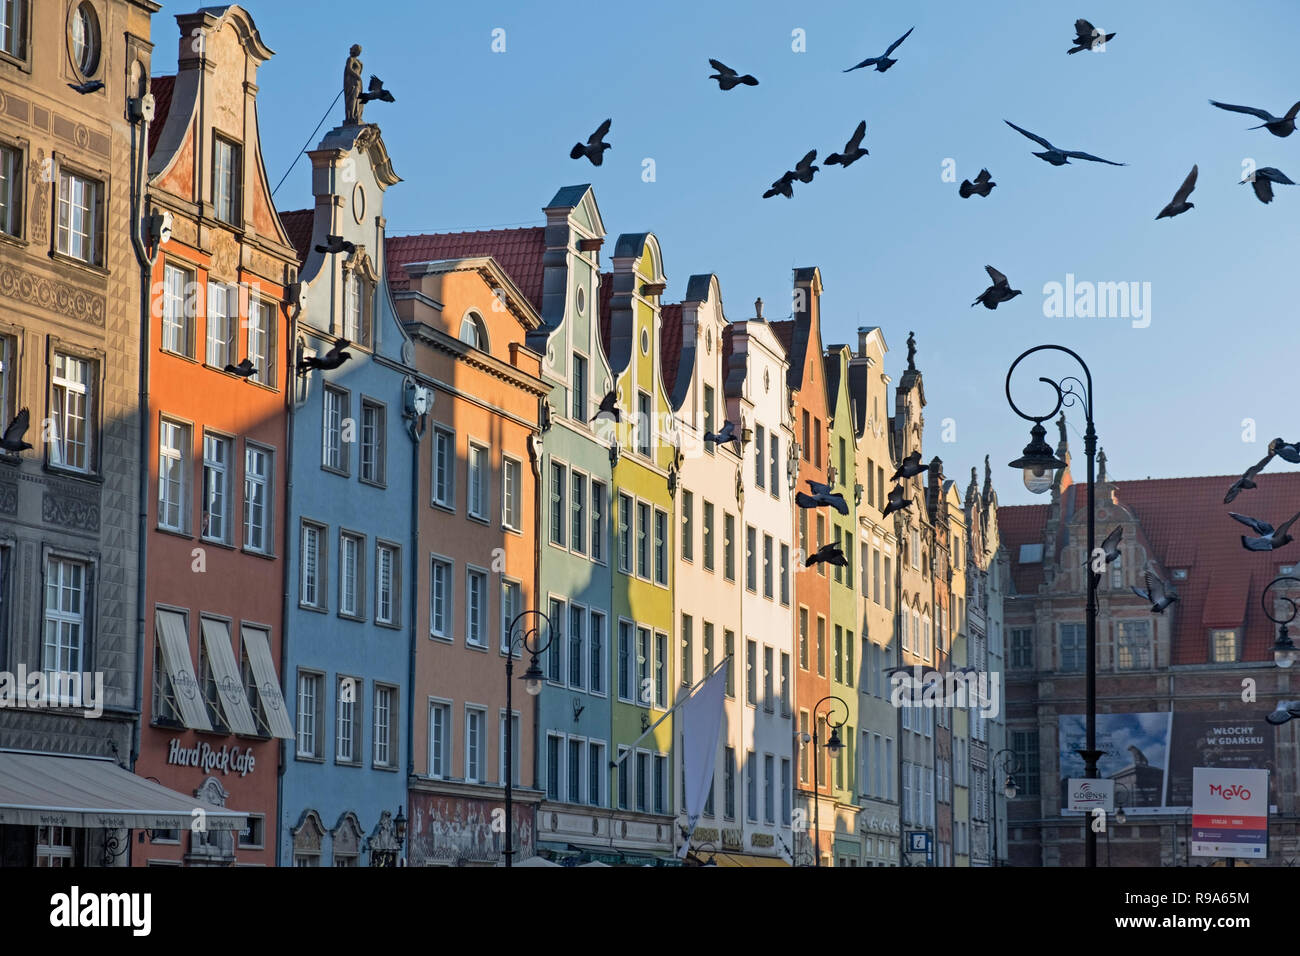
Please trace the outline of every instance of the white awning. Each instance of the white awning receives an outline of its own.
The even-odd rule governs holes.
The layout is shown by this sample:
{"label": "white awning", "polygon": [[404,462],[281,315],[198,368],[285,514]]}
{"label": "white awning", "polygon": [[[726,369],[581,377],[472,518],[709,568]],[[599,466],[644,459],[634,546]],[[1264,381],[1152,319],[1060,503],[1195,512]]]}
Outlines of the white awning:
{"label": "white awning", "polygon": [[207,830],[241,830],[247,825],[247,815],[180,793],[133,774],[106,758],[61,756],[26,751],[0,750],[0,825],[62,826],[85,828],[106,828],[190,830],[199,809]]}
{"label": "white awning", "polygon": [[253,736],[258,732],[242,684],[230,641],[229,625],[225,622],[202,618],[201,625],[204,644],[217,689],[217,696],[228,724],[234,733]]}
{"label": "white awning", "polygon": [[194,672],[184,617],[176,612],[158,609],[156,613],[156,627],[159,644],[172,691],[172,700],[183,724],[190,728],[208,731],[212,730]]}
{"label": "white awning", "polygon": [[242,634],[245,650],[253,672],[261,705],[271,736],[288,740],[295,740],[295,730],[289,718],[272,658],[266,632],[242,625]]}

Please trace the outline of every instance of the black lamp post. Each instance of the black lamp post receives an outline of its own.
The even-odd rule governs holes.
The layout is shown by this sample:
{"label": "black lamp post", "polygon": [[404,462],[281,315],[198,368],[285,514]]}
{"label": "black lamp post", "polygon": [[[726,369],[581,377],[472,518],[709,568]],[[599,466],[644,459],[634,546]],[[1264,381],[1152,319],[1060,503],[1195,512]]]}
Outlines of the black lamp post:
{"label": "black lamp post", "polygon": [[[1124,808],[1129,803],[1130,791],[1126,785],[1115,782],[1114,811],[1114,817],[1116,825],[1122,825],[1126,823],[1127,817]],[[1110,835],[1110,827],[1107,827],[1107,866],[1112,866]],[[1120,795],[1122,790],[1124,796],[1122,801]]]}
{"label": "black lamp post", "polygon": [[[846,723],[849,713],[847,704],[843,699],[833,695],[822,698],[814,707],[811,716],[813,725],[814,763],[814,804],[815,842],[814,850],[815,866],[821,867],[819,811],[820,807],[820,780],[819,776],[820,762],[819,748],[820,744],[817,721],[817,714],[822,705],[828,702],[832,702],[827,712],[827,723],[830,729],[830,734],[825,747],[832,757],[837,756],[843,747],[838,731]],[[843,707],[845,716],[837,723],[833,722],[830,716],[834,711],[836,702]]]}
{"label": "black lamp post", "polygon": [[1014,751],[1008,748],[1004,748],[996,753],[991,761],[990,790],[992,801],[992,855],[991,866],[999,866],[997,840],[998,836],[997,817],[997,795],[994,789],[994,782],[998,776],[1005,775],[1003,793],[1008,800],[1015,798],[1019,794],[1014,775],[1020,771],[1019,761]]}
{"label": "black lamp post", "polygon": [[[538,610],[529,609],[521,612],[511,621],[506,658],[506,708],[504,769],[505,781],[505,847],[503,852],[506,868],[512,867],[514,849],[513,844],[513,684],[514,652],[517,644],[530,653],[530,664],[521,678],[529,695],[535,697],[540,694],[545,676],[539,665],[539,655],[549,647],[553,634],[550,619]],[[545,643],[540,642],[543,622],[545,626]]]}
{"label": "black lamp post", "polygon": [[1280,583],[1286,581],[1300,584],[1300,578],[1284,575],[1271,580],[1261,593],[1261,603],[1265,614],[1269,620],[1278,625],[1278,633],[1273,649],[1274,659],[1277,666],[1284,669],[1290,668],[1300,656],[1300,651],[1289,636],[1287,625],[1296,618],[1299,609],[1293,599],[1285,595],[1279,595],[1279,599],[1290,606],[1290,614],[1284,618],[1275,617],[1268,603],[1267,596],[1269,590]]}
{"label": "black lamp post", "polygon": [[[1005,387],[1008,402],[1017,415],[1034,423],[1029,444],[1024,448],[1022,457],[1010,463],[1010,467],[1022,469],[1026,487],[1031,493],[1042,494],[1052,487],[1054,470],[1065,467],[1066,463],[1058,459],[1046,442],[1043,421],[1054,416],[1064,406],[1081,405],[1086,418],[1085,449],[1087,464],[1087,553],[1089,561],[1086,619],[1087,664],[1086,671],[1086,746],[1078,752],[1085,762],[1085,777],[1098,778],[1098,761],[1102,753],[1096,747],[1096,644],[1097,588],[1100,577],[1090,566],[1095,547],[1095,461],[1097,440],[1093,416],[1093,390],[1090,370],[1078,354],[1063,346],[1049,344],[1034,347],[1022,353],[1012,364],[1008,372]],[[1086,383],[1071,375],[1057,381],[1044,377],[1039,378],[1054,390],[1057,400],[1050,412],[1042,416],[1026,414],[1015,403],[1011,396],[1011,380],[1016,367],[1028,356],[1044,350],[1060,351],[1074,358],[1082,369]],[[1086,866],[1097,866],[1097,841],[1095,832],[1090,826],[1086,830]]]}

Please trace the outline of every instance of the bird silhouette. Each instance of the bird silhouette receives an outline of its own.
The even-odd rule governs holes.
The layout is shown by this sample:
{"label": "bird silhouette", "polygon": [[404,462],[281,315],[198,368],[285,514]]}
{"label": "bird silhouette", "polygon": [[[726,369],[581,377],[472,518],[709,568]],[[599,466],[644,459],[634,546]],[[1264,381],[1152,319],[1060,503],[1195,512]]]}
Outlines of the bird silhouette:
{"label": "bird silhouette", "polygon": [[1022,128],[1004,119],[1006,124],[1028,138],[1040,144],[1045,148],[1045,152],[1033,152],[1034,155],[1055,166],[1062,166],[1068,164],[1070,158],[1074,158],[1104,163],[1109,165],[1124,166],[1128,164],[1110,161],[1088,153],[1074,150],[1065,150],[1055,147],[1045,139]]}
{"label": "bird silhouette", "polygon": [[1023,294],[1021,290],[1011,289],[1006,276],[990,265],[986,265],[986,270],[994,283],[978,296],[971,305],[983,304],[986,309],[995,310],[999,304],[1008,301],[1018,295]]}
{"label": "bird silhouette", "polygon": [[913,31],[914,27],[908,30],[904,35],[890,45],[883,55],[866,59],[842,72],[848,72],[873,65],[877,71],[883,73],[898,61],[889,57]]}
{"label": "bird silhouette", "polygon": [[802,157],[791,172],[792,178],[797,179],[804,183],[811,183],[814,174],[821,168],[813,164],[817,155],[817,150],[811,150]]}
{"label": "bird silhouette", "polygon": [[909,478],[928,470],[930,465],[920,463],[921,453],[918,449],[906,456],[889,480],[897,480],[901,478]]}
{"label": "bird silhouette", "polygon": [[1249,490],[1257,487],[1254,479],[1274,457],[1274,452],[1270,449],[1269,453],[1257,463],[1246,470],[1243,474],[1229,489],[1224,498],[1224,504],[1230,504],[1242,490]]}
{"label": "bird silhouette", "polygon": [[595,415],[588,422],[594,421],[600,418],[612,418],[615,423],[621,422],[621,412],[617,403],[617,390],[611,390],[602,397]]}
{"label": "bird silhouette", "polygon": [[345,253],[350,256],[354,254],[356,250],[356,244],[343,238],[344,237],[333,235],[327,235],[326,240],[326,244],[316,244],[315,251],[320,253],[327,254]]}
{"label": "bird silhouette", "polygon": [[612,144],[603,141],[603,137],[609,133],[612,125],[612,119],[607,118],[587,140],[585,145],[581,143],[576,143],[570,153],[570,157],[575,160],[586,156],[594,166],[602,165],[605,150],[612,148]]}
{"label": "bird silhouette", "polygon": [[223,371],[227,372],[246,379],[257,373],[257,369],[250,358],[245,357],[238,365],[228,364],[224,367]]}
{"label": "bird silhouette", "polygon": [[826,157],[824,161],[824,165],[840,165],[846,168],[861,157],[869,154],[868,150],[860,146],[866,130],[866,124],[864,120],[859,123],[851,137],[845,145],[843,153],[834,152]]}
{"label": "bird silhouette", "polygon": [[0,449],[12,455],[16,455],[23,451],[34,447],[23,439],[30,425],[30,417],[29,408],[23,407],[6,427],[0,439]]}
{"label": "bird silhouette", "polygon": [[1300,517],[1300,512],[1276,528],[1268,522],[1235,513],[1229,512],[1229,516],[1255,530],[1259,537],[1241,536],[1243,547],[1251,551],[1272,551],[1284,546],[1294,540],[1289,533],[1290,526]]}
{"label": "bird silhouette", "polygon": [[1260,202],[1266,204],[1270,203],[1273,198],[1272,184],[1287,185],[1296,184],[1275,167],[1263,167],[1255,170],[1253,174],[1242,180],[1240,184],[1250,184]]}
{"label": "bird silhouette", "polygon": [[710,58],[709,63],[718,72],[708,77],[718,82],[720,90],[729,91],[738,85],[757,86],[759,81],[750,74],[740,75],[733,69],[727,66],[718,60]]}
{"label": "bird silhouette", "polygon": [[101,80],[93,80],[79,84],[67,83],[69,87],[78,93],[84,95],[95,92],[104,88],[106,84]]}
{"label": "bird silhouette", "polygon": [[395,102],[395,98],[391,92],[385,89],[382,81],[376,75],[371,75],[369,81],[368,90],[360,95],[359,99],[361,103],[366,103],[377,100],[387,102]]}
{"label": "bird silhouette", "polygon": [[1195,164],[1175,194],[1172,200],[1161,210],[1156,219],[1175,217],[1193,208],[1195,204],[1187,201],[1188,197],[1194,189],[1198,173],[1198,168]]}
{"label": "bird silhouette", "polygon": [[[1122,538],[1123,526],[1116,526],[1103,541],[1100,547],[1104,554],[1105,564],[1110,564],[1120,557],[1119,544]],[[1084,565],[1088,565],[1092,560],[1092,554],[1085,559]]]}
{"label": "bird silhouette", "polygon": [[1272,440],[1269,444],[1268,448],[1270,455],[1276,455],[1291,463],[1300,463],[1300,442],[1294,443],[1288,443],[1279,437]]}
{"label": "bird silhouette", "polygon": [[1102,47],[1116,36],[1116,33],[1103,34],[1088,21],[1081,18],[1075,21],[1075,29],[1076,35],[1073,42],[1075,46],[1066,52],[1072,54],[1085,50],[1092,50]]}
{"label": "bird silhouette", "polygon": [[299,361],[297,368],[300,373],[316,370],[331,370],[339,368],[343,363],[351,359],[352,355],[345,350],[351,343],[345,339],[340,339],[322,356],[313,356],[305,357]]}
{"label": "bird silhouette", "polygon": [[1260,125],[1248,129],[1255,129],[1264,128],[1274,135],[1280,137],[1286,137],[1296,130],[1296,118],[1300,111],[1300,102],[1295,103],[1284,116],[1277,117],[1262,109],[1246,106],[1235,105],[1209,100],[1212,106],[1225,110],[1252,115],[1265,121]]}
{"label": "bird silhouette", "polygon": [[812,509],[830,506],[846,517],[849,513],[849,508],[843,495],[835,492],[830,485],[808,479],[807,483],[812,491],[811,495],[801,492],[796,493],[795,500],[798,507]]}
{"label": "bird silhouette", "polygon": [[882,517],[887,516],[892,513],[900,511],[912,506],[914,500],[903,498],[904,490],[901,485],[896,484],[889,492],[887,498],[888,503],[882,513]]}
{"label": "bird silhouette", "polygon": [[959,185],[959,195],[963,198],[968,198],[972,195],[978,195],[985,198],[997,184],[991,180],[989,170],[982,169],[973,182],[967,178]]}
{"label": "bird silhouette", "polygon": [[1144,571],[1145,589],[1131,588],[1134,594],[1152,603],[1151,612],[1156,613],[1161,613],[1179,598],[1177,591],[1148,568]]}
{"label": "bird silhouette", "polygon": [[809,567],[818,563],[826,563],[843,567],[849,563],[840,546],[832,543],[824,545],[815,552],[807,557],[804,566]]}
{"label": "bird silhouette", "polygon": [[734,424],[729,421],[725,421],[721,429],[717,433],[710,432],[706,432],[703,438],[704,443],[721,444],[725,444],[729,442],[733,442],[740,443],[740,436],[736,433]]}
{"label": "bird silhouette", "polygon": [[771,198],[777,195],[782,195],[789,199],[793,197],[792,183],[794,178],[794,173],[788,170],[782,177],[772,183],[771,187],[763,193],[762,198]]}

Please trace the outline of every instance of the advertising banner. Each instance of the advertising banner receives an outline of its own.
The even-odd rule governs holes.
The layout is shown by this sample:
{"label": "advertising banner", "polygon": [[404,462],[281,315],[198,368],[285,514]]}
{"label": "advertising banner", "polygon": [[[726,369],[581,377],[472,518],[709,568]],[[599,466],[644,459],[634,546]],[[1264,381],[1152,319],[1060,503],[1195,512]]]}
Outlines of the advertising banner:
{"label": "advertising banner", "polygon": [[1195,767],[1192,771],[1192,828],[1190,838],[1190,852],[1192,856],[1227,857],[1261,859],[1266,857],[1268,840],[1268,794],[1270,773],[1266,770]]}

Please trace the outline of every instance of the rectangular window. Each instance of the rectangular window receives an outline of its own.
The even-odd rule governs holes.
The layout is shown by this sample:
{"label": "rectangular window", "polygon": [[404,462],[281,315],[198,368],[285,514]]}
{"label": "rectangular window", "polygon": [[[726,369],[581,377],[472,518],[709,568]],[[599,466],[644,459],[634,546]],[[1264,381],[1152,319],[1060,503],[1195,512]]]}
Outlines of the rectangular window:
{"label": "rectangular window", "polygon": [[617,799],[619,809],[629,809],[629,778],[631,771],[630,761],[626,758],[630,748],[623,746],[618,746],[617,784],[618,792]]}
{"label": "rectangular window", "polygon": [[632,691],[633,672],[631,664],[632,652],[632,625],[625,621],[618,621],[618,695],[621,700],[630,701],[634,699]]}
{"label": "rectangular window", "polygon": [[653,427],[653,418],[651,412],[651,396],[643,392],[637,392],[637,412],[636,435],[638,453],[648,458],[651,454]]}
{"label": "rectangular window", "polygon": [[635,754],[636,768],[636,810],[646,812],[649,808],[649,802],[648,791],[650,786],[649,773],[649,754],[639,751]]}
{"label": "rectangular window", "polygon": [[205,361],[208,366],[223,370],[227,364],[233,364],[235,360],[235,332],[238,322],[238,301],[239,291],[236,286],[215,282],[208,282]]}
{"label": "rectangular window", "polygon": [[724,556],[724,576],[726,580],[734,582],[736,578],[735,557],[735,517],[729,513],[724,513],[724,540],[723,544]]}
{"label": "rectangular window", "polygon": [[88,565],[77,561],[49,557],[46,562],[45,575],[44,630],[42,653],[42,670],[79,673],[83,670],[87,636],[86,615],[90,602],[87,585]]}
{"label": "rectangular window", "polygon": [[96,411],[95,390],[95,366],[88,360],[56,351],[51,381],[52,432],[47,445],[50,464],[87,474],[92,470],[94,458],[92,444]]}
{"label": "rectangular window", "polygon": [[606,487],[603,483],[593,479],[591,483],[591,501],[590,530],[591,536],[590,555],[593,560],[599,562],[604,562],[604,530],[606,506]]}
{"label": "rectangular window", "polygon": [[655,703],[657,707],[663,708],[667,707],[668,687],[668,638],[666,634],[655,633],[655,656],[654,665]]}
{"label": "rectangular window", "polygon": [[648,579],[650,575],[650,550],[649,545],[651,510],[648,504],[638,502],[636,507],[637,513],[637,576]]}
{"label": "rectangular window", "polygon": [[724,629],[724,653],[728,663],[725,693],[727,697],[735,699],[735,689],[734,680],[735,668],[734,651],[735,637],[734,632],[728,629]]}
{"label": "rectangular window", "polygon": [[1115,667],[1120,670],[1147,669],[1152,668],[1152,653],[1150,620],[1123,620],[1117,622]]}
{"label": "rectangular window", "polygon": [[693,493],[683,489],[681,503],[681,556],[684,561],[692,562],[694,558],[694,498]]}
{"label": "rectangular window", "polygon": [[468,450],[467,473],[467,515],[487,522],[489,513],[488,488],[491,467],[488,448],[470,443]]}
{"label": "rectangular window", "polygon": [[666,512],[655,508],[654,516],[655,580],[657,584],[668,585],[668,516]]}
{"label": "rectangular window", "polygon": [[163,419],[160,423],[159,450],[159,479],[158,522],[161,528],[186,533],[190,514],[189,497],[189,478],[191,471],[191,442],[189,426]]}
{"label": "rectangular window", "polygon": [[568,637],[568,682],[570,687],[582,690],[584,683],[584,656],[583,649],[586,619],[585,610],[577,605],[571,604],[569,610]]}
{"label": "rectangular window", "polygon": [[478,647],[487,647],[487,574],[482,571],[466,568],[466,609],[465,614],[466,644]]}
{"label": "rectangular window", "polygon": [[881,598],[881,567],[880,560],[881,556],[878,549],[872,547],[872,600],[878,605],[882,603]]}
{"label": "rectangular window", "polygon": [[706,500],[702,505],[702,517],[703,521],[702,534],[703,565],[706,570],[712,572],[715,568],[714,545],[714,504]]}
{"label": "rectangular window", "polygon": [[774,597],[774,539],[766,533],[763,537],[763,592],[765,597],[770,599]]}
{"label": "rectangular window", "polygon": [[736,753],[734,748],[727,746],[724,751],[724,819],[734,820],[736,816],[735,786],[736,782]]}
{"label": "rectangular window", "polygon": [[503,580],[501,586],[501,633],[500,649],[502,653],[514,653],[517,657],[523,652],[512,647],[513,642],[512,627],[518,614],[523,610],[521,584],[515,581]]}
{"label": "rectangular window", "polygon": [[[499,715],[499,735],[498,782],[503,784],[507,776],[505,762],[506,754],[510,753],[511,763],[509,775],[513,786],[518,786],[521,779],[521,741],[520,716],[518,712],[513,713],[507,724],[505,710],[500,710]],[[507,728],[509,728],[511,739],[508,745],[506,738]]]}
{"label": "rectangular window", "polygon": [[841,625],[835,623],[834,627],[833,662],[833,675],[836,682],[843,683],[843,630]]}
{"label": "rectangular window", "polygon": [[1020,769],[1016,775],[1016,783],[1021,797],[1036,797],[1040,795],[1039,784],[1039,744],[1037,731],[1012,731],[1010,734],[1011,748],[1016,758],[1016,763]]}
{"label": "rectangular window", "polygon": [[588,418],[587,411],[587,361],[586,357],[574,353],[571,385],[572,407],[572,416],[578,423],[586,423]]}
{"label": "rectangular window", "polygon": [[800,508],[798,511],[798,537],[799,547],[807,556],[810,552],[809,543],[809,537],[808,514],[807,510]]}
{"label": "rectangular window", "polygon": [[322,420],[322,466],[333,471],[346,473],[348,464],[347,448],[343,438],[344,421],[349,418],[349,392],[326,385],[323,391]]}
{"label": "rectangular window", "polygon": [[792,805],[792,799],[790,773],[790,759],[782,757],[781,761],[780,776],[781,796],[781,816],[780,821],[783,826],[789,826],[791,821]]}
{"label": "rectangular window", "polygon": [[448,640],[451,636],[452,618],[452,584],[453,572],[451,563],[434,556],[431,560],[430,614],[430,635]]}
{"label": "rectangular window", "polygon": [[1077,672],[1085,670],[1087,653],[1086,638],[1086,626],[1082,623],[1059,624],[1060,646],[1060,670],[1067,672]]}
{"label": "rectangular window", "polygon": [[362,419],[361,423],[360,480],[381,486],[385,480],[386,463],[385,444],[385,410],[383,406],[363,399],[361,405]]}
{"label": "rectangular window", "polygon": [[712,673],[714,666],[714,624],[706,621],[703,625],[702,636],[702,655],[703,671],[706,676]]}
{"label": "rectangular window", "polygon": [[617,517],[619,536],[619,558],[620,570],[628,574],[632,574],[632,543],[633,527],[632,500],[630,496],[619,493],[619,508]]}
{"label": "rectangular window", "polygon": [[755,453],[755,485],[761,489],[765,487],[765,474],[766,470],[765,459],[766,431],[762,424],[756,426]]}
{"label": "rectangular window", "polygon": [[480,783],[485,782],[486,748],[485,743],[486,712],[480,709],[467,706],[465,712],[465,778],[467,782]]}
{"label": "rectangular window", "polygon": [[368,341],[366,317],[368,311],[369,283],[354,271],[349,271],[344,278],[344,298],[342,319],[343,327],[343,338],[361,345],[367,345]]}
{"label": "rectangular window", "polygon": [[808,410],[802,411],[802,425],[801,434],[802,456],[804,461],[809,461],[811,453],[810,416]]}
{"label": "rectangular window", "polygon": [[801,783],[809,783],[809,751],[812,744],[805,742],[805,738],[809,738],[809,715],[807,711],[801,710],[799,714],[799,737],[797,738],[799,766],[799,779]]}
{"label": "rectangular window", "polygon": [[807,608],[801,606],[798,610],[798,647],[799,665],[802,670],[809,670],[809,612]]}
{"label": "rectangular window", "polygon": [[746,586],[748,590],[757,593],[757,563],[758,559],[757,546],[757,532],[753,526],[746,525]]}
{"label": "rectangular window", "polygon": [[521,530],[522,467],[519,461],[503,457],[502,466],[502,525],[513,530]]}
{"label": "rectangular window", "polygon": [[855,640],[853,631],[846,631],[845,650],[846,654],[845,667],[845,682],[851,689],[855,684]]}
{"label": "rectangular window", "polygon": [[320,723],[323,715],[320,705],[322,675],[299,672],[298,676],[297,739],[297,753],[298,757],[317,758],[321,757]]}
{"label": "rectangular window", "polygon": [[436,426],[433,431],[433,447],[432,452],[433,462],[432,491],[433,503],[446,508],[454,508],[454,481],[456,452],[454,433]]}
{"label": "rectangular window", "polygon": [[587,525],[586,502],[586,477],[575,470],[571,473],[570,486],[570,513],[571,520],[570,547],[579,554],[586,554],[586,531]]}
{"label": "rectangular window", "polygon": [[230,455],[231,443],[229,439],[204,433],[203,489],[201,537],[226,544],[230,543]]}
{"label": "rectangular window", "polygon": [[604,802],[602,798],[602,785],[606,771],[605,748],[604,743],[590,742],[588,748],[588,803],[593,806],[603,806]]}
{"label": "rectangular window", "polygon": [[340,540],[339,567],[339,614],[351,617],[362,617],[364,604],[361,582],[363,573],[362,560],[364,540],[356,535],[342,533]]}
{"label": "rectangular window", "polygon": [[583,741],[571,738],[567,742],[567,800],[571,803],[583,803],[585,796],[585,789],[582,777],[585,766]]}
{"label": "rectangular window", "polygon": [[[21,152],[16,148],[6,145],[0,145],[0,232],[17,237],[22,235],[24,173]],[[0,50],[11,52],[10,46],[16,39],[13,26],[16,8],[21,7],[23,0],[0,0]]]}
{"label": "rectangular window", "polygon": [[770,713],[774,712],[775,703],[774,686],[775,677],[774,660],[774,651],[772,647],[766,645],[763,650],[763,706],[766,712]]}
{"label": "rectangular window", "polygon": [[394,545],[379,543],[376,548],[376,623],[398,626],[400,620],[400,550]]}
{"label": "rectangular window", "polygon": [[550,468],[550,542],[560,547],[566,547],[567,515],[565,506],[567,477],[564,464],[552,461]]}
{"label": "rectangular window", "polygon": [[758,787],[756,754],[749,750],[746,754],[746,818],[751,822],[758,822]]}
{"label": "rectangular window", "polygon": [[887,610],[892,609],[893,596],[892,595],[892,579],[891,560],[889,556],[885,556],[884,561],[884,605]]}
{"label": "rectangular window", "polygon": [[193,305],[195,277],[192,271],[167,263],[164,268],[162,324],[162,349],[186,356],[191,356]]}
{"label": "rectangular window", "polygon": [[324,530],[321,526],[304,521],[301,530],[300,593],[300,603],[306,606],[324,610],[324,593],[322,588],[326,567],[326,556],[324,552]]}
{"label": "rectangular window", "polygon": [[749,639],[746,643],[746,703],[753,707],[757,701],[757,649],[756,642]]}
{"label": "rectangular window", "polygon": [[788,544],[782,543],[780,547],[780,603],[784,606],[789,606],[790,602],[790,552]]}
{"label": "rectangular window", "polygon": [[653,805],[655,813],[663,814],[667,812],[668,768],[666,755],[656,754],[653,758]]}
{"label": "rectangular window", "polygon": [[846,449],[846,439],[841,436],[838,440],[838,464],[837,475],[838,483],[842,486],[847,486]]}
{"label": "rectangular window", "polygon": [[[709,434],[714,432],[714,417],[715,391],[713,386],[706,384],[703,389],[703,434]],[[711,442],[704,442],[705,453],[711,455],[715,454],[715,445]]]}
{"label": "rectangular window", "polygon": [[245,442],[244,494],[244,548],[264,554],[270,553],[274,526],[272,504],[272,480],[274,473],[274,452]]}
{"label": "rectangular window", "polygon": [[103,183],[60,168],[57,213],[56,249],[59,253],[93,265],[102,265],[103,201]]}
{"label": "rectangular window", "polygon": [[693,619],[691,615],[683,613],[681,617],[680,631],[681,651],[680,676],[681,683],[686,686],[693,684]]}
{"label": "rectangular window", "polygon": [[818,615],[817,622],[816,645],[816,656],[817,672],[818,676],[826,676],[826,619]]}
{"label": "rectangular window", "polygon": [[[1240,633],[1236,630],[1212,630],[1211,635],[1211,655],[1213,663],[1225,663],[1238,662],[1240,658]],[[1015,634],[1013,630],[1013,647]]]}
{"label": "rectangular window", "polygon": [[396,716],[397,692],[395,688],[377,684],[374,691],[374,724],[373,761],[376,766],[385,767],[393,766],[396,749],[396,735],[397,723]]}
{"label": "rectangular window", "polygon": [[359,760],[359,748],[357,736],[357,723],[355,719],[355,707],[357,682],[354,678],[340,676],[337,682],[337,692],[335,704],[336,722],[336,744],[335,761],[343,763],[353,763]]}
{"label": "rectangular window", "polygon": [[592,610],[590,614],[588,639],[589,675],[589,690],[595,694],[604,694],[604,681],[605,617],[604,613]]}
{"label": "rectangular window", "polygon": [[274,302],[253,297],[250,301],[247,342],[247,356],[255,370],[248,380],[272,387],[277,386],[277,374],[276,357],[278,305]]}
{"label": "rectangular window", "polygon": [[560,789],[562,749],[563,737],[548,733],[547,739],[546,791],[548,800],[557,801],[561,799]]}
{"label": "rectangular window", "polygon": [[789,718],[791,711],[790,706],[791,702],[790,695],[791,690],[790,657],[789,653],[782,651],[780,661],[781,670],[780,675],[780,698],[782,706],[782,716]]}
{"label": "rectangular window", "polygon": [[451,775],[451,755],[452,749],[450,743],[451,719],[450,705],[440,702],[432,702],[430,706],[429,719],[429,775],[436,778],[445,778]]}
{"label": "rectangular window", "polygon": [[822,467],[822,423],[820,418],[814,418],[813,457],[813,463],[816,469],[820,470]]}
{"label": "rectangular window", "polygon": [[769,824],[774,823],[776,810],[775,805],[775,757],[769,754],[764,756],[764,821]]}
{"label": "rectangular window", "polygon": [[547,655],[547,679],[557,684],[563,682],[564,672],[562,665],[564,642],[564,630],[567,623],[566,612],[566,602],[552,597],[549,601],[549,617],[551,632],[551,639]]}
{"label": "rectangular window", "polygon": [[769,491],[775,497],[780,498],[779,477],[780,459],[779,461],[780,437],[775,432],[770,435],[769,475]]}
{"label": "rectangular window", "polygon": [[213,180],[213,195],[212,199],[215,217],[222,222],[233,225],[239,224],[241,219],[240,202],[240,188],[242,177],[242,147],[217,136],[214,141]]}
{"label": "rectangular window", "polygon": [[1033,668],[1033,653],[1032,628],[1012,628],[1010,638],[1010,666],[1014,668]]}

